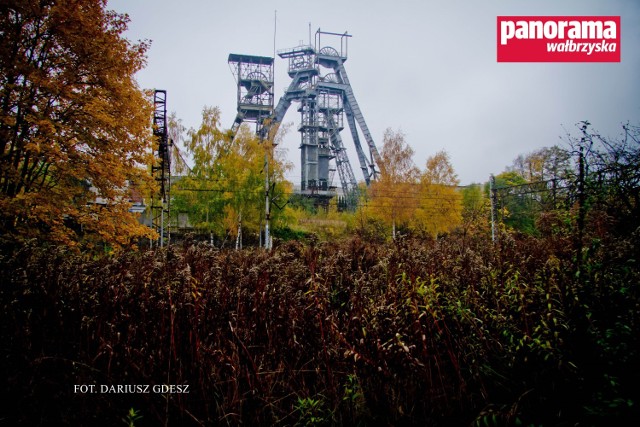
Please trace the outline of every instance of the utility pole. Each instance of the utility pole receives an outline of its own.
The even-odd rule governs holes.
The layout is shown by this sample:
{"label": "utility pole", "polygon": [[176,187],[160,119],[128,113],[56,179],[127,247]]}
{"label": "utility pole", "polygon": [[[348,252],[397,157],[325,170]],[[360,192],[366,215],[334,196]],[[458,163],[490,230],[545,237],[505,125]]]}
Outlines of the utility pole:
{"label": "utility pole", "polygon": [[269,192],[270,188],[269,177],[269,152],[272,147],[268,138],[266,142],[268,145],[267,150],[265,156],[265,240],[264,245],[265,249],[270,250],[271,248],[270,225],[270,197]]}
{"label": "utility pole", "polygon": [[[269,161],[269,155],[271,154],[272,146],[272,139],[276,136],[271,134],[271,119],[268,126],[262,130],[261,135],[266,136],[266,142],[267,146],[265,154],[265,245],[265,249],[270,250],[272,245],[271,243],[270,228],[270,200]],[[276,49],[277,16],[277,10],[274,10],[274,26],[273,49],[273,56],[275,59]],[[274,86],[275,82],[273,77],[272,83]]]}

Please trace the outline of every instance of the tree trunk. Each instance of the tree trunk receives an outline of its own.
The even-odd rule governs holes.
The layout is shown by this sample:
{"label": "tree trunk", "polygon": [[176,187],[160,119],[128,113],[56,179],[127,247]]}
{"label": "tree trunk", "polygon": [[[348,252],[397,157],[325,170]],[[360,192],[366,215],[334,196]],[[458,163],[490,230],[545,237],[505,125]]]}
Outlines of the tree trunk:
{"label": "tree trunk", "polygon": [[239,213],[238,218],[238,226],[236,240],[236,247],[235,245],[236,250],[242,249],[242,218],[241,213]]}

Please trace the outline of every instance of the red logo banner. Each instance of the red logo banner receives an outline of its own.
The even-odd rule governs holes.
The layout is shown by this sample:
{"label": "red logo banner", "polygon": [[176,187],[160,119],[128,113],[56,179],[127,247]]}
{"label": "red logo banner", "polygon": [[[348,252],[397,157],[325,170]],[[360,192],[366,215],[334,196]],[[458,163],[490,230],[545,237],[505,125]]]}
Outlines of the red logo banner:
{"label": "red logo banner", "polygon": [[621,39],[620,41],[621,27],[620,16],[553,16],[498,16],[497,21],[497,62],[620,62]]}

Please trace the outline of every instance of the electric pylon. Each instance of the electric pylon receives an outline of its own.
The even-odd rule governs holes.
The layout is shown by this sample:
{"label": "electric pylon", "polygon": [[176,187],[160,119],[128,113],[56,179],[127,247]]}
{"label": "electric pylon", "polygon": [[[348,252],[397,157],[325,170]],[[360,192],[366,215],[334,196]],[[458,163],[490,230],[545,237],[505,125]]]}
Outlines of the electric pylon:
{"label": "electric pylon", "polygon": [[155,163],[152,167],[152,173],[155,179],[159,184],[159,193],[152,196],[151,207],[152,225],[159,235],[159,247],[164,246],[165,236],[165,229],[168,229],[165,224],[165,213],[169,219],[170,201],[170,191],[171,159],[170,150],[172,143],[168,137],[167,121],[166,94],[166,90],[155,90],[154,95],[154,110],[152,123],[153,129],[153,134],[157,142],[157,147]]}

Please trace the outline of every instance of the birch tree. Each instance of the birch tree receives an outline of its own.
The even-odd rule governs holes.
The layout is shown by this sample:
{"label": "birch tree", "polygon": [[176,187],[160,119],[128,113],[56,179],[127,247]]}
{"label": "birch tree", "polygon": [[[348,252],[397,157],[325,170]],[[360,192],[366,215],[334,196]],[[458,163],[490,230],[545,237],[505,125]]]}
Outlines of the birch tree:
{"label": "birch tree", "polygon": [[378,180],[371,184],[371,210],[374,216],[381,219],[392,228],[392,238],[395,239],[398,225],[404,225],[409,222],[416,209],[417,191],[417,183],[419,172],[412,159],[414,152],[405,140],[405,135],[400,131],[395,131],[387,129],[384,135],[383,146],[381,151],[380,176]]}
{"label": "birch tree", "polygon": [[[283,194],[289,191],[283,177],[286,164],[273,156],[268,144],[259,140],[247,126],[241,126],[235,137],[221,127],[219,108],[205,107],[202,114],[202,123],[198,129],[191,129],[185,143],[185,147],[193,162],[193,166],[190,171],[174,188],[174,209],[188,214],[190,223],[197,228],[223,239],[234,239],[237,250],[242,247],[243,232],[257,234],[264,219],[265,193],[265,155],[269,158],[270,165],[269,169],[272,194]],[[279,210],[272,210],[272,218],[275,223],[280,215]]]}

